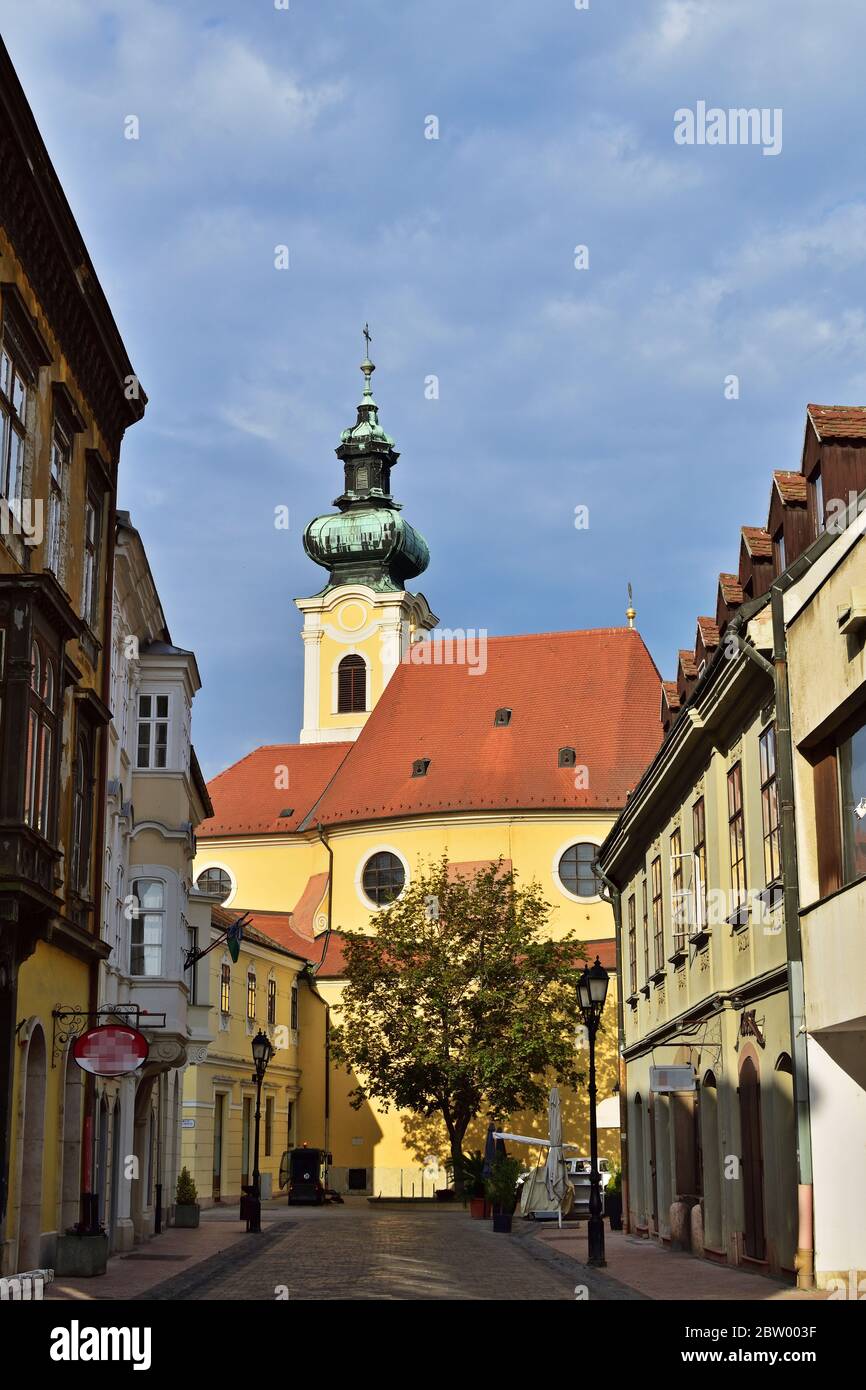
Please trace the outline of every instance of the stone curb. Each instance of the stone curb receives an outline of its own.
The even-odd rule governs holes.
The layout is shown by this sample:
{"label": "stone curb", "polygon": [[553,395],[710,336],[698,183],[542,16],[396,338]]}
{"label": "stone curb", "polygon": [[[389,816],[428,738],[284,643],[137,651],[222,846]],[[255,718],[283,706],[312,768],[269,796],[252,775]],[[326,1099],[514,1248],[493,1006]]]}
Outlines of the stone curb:
{"label": "stone curb", "polygon": [[296,1228],[297,1222],[284,1222],[275,1223],[257,1238],[246,1243],[236,1242],[227,1249],[205,1258],[187,1270],[156,1285],[138,1295],[135,1301],[168,1301],[187,1298],[209,1283],[252,1262],[259,1254]]}

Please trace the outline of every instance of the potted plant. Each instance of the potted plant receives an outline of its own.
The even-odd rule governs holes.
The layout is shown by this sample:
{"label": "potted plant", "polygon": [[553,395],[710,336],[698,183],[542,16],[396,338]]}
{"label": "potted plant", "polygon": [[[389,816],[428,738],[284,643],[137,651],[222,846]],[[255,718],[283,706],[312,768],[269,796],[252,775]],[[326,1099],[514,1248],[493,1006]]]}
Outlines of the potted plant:
{"label": "potted plant", "polygon": [[620,1168],[615,1168],[611,1178],[604,1190],[604,1208],[608,1216],[611,1230],[622,1230],[622,1173]]}
{"label": "potted plant", "polygon": [[54,1266],[55,1277],[92,1277],[106,1274],[109,1255],[109,1236],[102,1226],[88,1227],[82,1223],[78,1223],[57,1238]]}
{"label": "potted plant", "polygon": [[483,1219],[486,1213],[484,1169],[484,1160],[481,1152],[476,1150],[473,1154],[463,1156],[462,1176],[463,1176],[464,1193],[469,1199],[470,1216],[474,1219]]}
{"label": "potted plant", "polygon": [[188,1169],[184,1166],[179,1174],[177,1182],[174,1221],[175,1227],[195,1228],[199,1227],[200,1213],[200,1208],[197,1203],[197,1189]]}
{"label": "potted plant", "polygon": [[518,1180],[523,1169],[517,1159],[499,1156],[494,1162],[490,1176],[486,1181],[486,1190],[493,1214],[493,1231],[500,1233],[509,1233],[512,1228],[512,1217],[516,1204]]}

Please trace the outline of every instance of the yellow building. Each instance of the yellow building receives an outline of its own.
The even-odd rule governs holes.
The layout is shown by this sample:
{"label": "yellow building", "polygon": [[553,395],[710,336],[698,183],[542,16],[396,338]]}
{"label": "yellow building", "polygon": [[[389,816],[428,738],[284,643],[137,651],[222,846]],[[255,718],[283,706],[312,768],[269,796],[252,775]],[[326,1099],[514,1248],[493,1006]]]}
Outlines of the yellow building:
{"label": "yellow building", "polygon": [[327,1128],[325,1073],[327,1005],[317,991],[305,956],[294,952],[247,923],[237,962],[233,964],[225,941],[225,930],[237,917],[217,906],[218,894],[212,894],[211,944],[216,947],[199,962],[199,1002],[209,1004],[214,1034],[206,1059],[186,1069],[183,1099],[182,1161],[193,1177],[200,1205],[237,1201],[253,1176],[256,1092],[251,1044],[259,1030],[266,1032],[274,1051],[263,1081],[261,1103],[260,1160],[262,1198],[278,1194],[281,1154],[298,1144],[324,1148]]}
{"label": "yellow building", "polygon": [[[218,890],[229,913],[251,912],[255,928],[309,960],[318,991],[339,1019],[341,931],[375,931],[377,912],[427,863],[444,855],[465,870],[500,858],[524,880],[537,879],[550,903],[552,932],[574,931],[613,970],[613,917],[591,869],[596,851],[660,739],[658,675],[638,633],[629,628],[491,638],[484,631],[440,630],[425,598],[406,587],[428,564],[427,543],[401,516],[389,480],[399,454],[380,424],[371,386],[372,362],[364,360],[364,390],[355,425],[344,431],[337,451],[346,475],[337,511],[314,519],[304,533],[305,550],[329,575],[322,592],[296,601],[304,617],[304,724],[300,743],[260,747],[208,784],[215,814],[199,828],[196,873],[200,887]],[[387,1195],[428,1192],[444,1183],[445,1127],[368,1104],[357,1112],[346,1101],[354,1080],[331,1066],[328,1077],[329,1111],[325,1145],[333,1154],[332,1185],[338,1189]],[[618,1154],[616,1003],[612,990],[599,1051],[603,1153]],[[588,1146],[586,1094],[564,1098],[566,1140]],[[302,1096],[324,1058],[302,1039],[298,1059]],[[546,1133],[546,1117],[511,1117],[531,1132]],[[210,1155],[196,1159],[205,1178]]]}
{"label": "yellow building", "polygon": [[80,1020],[96,1007],[97,966],[109,951],[102,934],[101,865],[108,720],[107,696],[111,634],[111,543],[119,453],[124,430],[143,414],[144,400],[103,293],[6,50],[0,43],[0,134],[4,151],[3,225],[0,229],[0,820],[0,1236],[2,1274],[52,1264],[58,1230],[79,1216],[80,1180],[90,1186],[92,1095],[69,1056],[72,1014]]}

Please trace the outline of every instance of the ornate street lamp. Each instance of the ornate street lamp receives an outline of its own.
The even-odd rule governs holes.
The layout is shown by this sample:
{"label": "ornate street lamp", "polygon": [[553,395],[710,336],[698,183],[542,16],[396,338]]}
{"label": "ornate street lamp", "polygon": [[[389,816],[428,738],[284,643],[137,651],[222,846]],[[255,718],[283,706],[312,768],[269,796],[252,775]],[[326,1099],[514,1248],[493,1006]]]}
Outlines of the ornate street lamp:
{"label": "ornate street lamp", "polygon": [[261,1233],[261,1198],[259,1165],[260,1143],[261,1095],[264,1076],[268,1065],[274,1054],[275,1050],[266,1034],[260,1028],[252,1042],[252,1049],[255,1071],[253,1079],[256,1083],[256,1098],[255,1123],[253,1188],[247,1203],[247,1231],[254,1233]]}
{"label": "ornate street lamp", "polygon": [[589,1087],[591,1165],[588,1234],[588,1266],[605,1266],[604,1232],[598,1163],[598,1145],[596,1104],[595,1041],[608,990],[609,978],[597,955],[594,966],[585,968],[578,982],[578,1002],[582,1020],[587,1030],[590,1056]]}

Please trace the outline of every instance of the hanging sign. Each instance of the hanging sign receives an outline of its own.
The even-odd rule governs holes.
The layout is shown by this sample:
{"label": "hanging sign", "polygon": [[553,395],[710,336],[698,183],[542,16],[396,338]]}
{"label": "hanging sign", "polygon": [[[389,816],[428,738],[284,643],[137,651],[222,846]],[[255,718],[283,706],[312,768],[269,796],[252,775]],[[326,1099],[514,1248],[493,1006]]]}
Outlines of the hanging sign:
{"label": "hanging sign", "polygon": [[650,1089],[656,1093],[664,1093],[696,1090],[696,1079],[693,1067],[689,1065],[670,1065],[650,1068]]}
{"label": "hanging sign", "polygon": [[137,1071],[147,1059],[149,1050],[148,1042],[141,1032],[128,1026],[111,1024],[87,1030],[76,1039],[72,1049],[73,1056],[80,1068],[91,1074],[101,1076],[117,1076]]}

